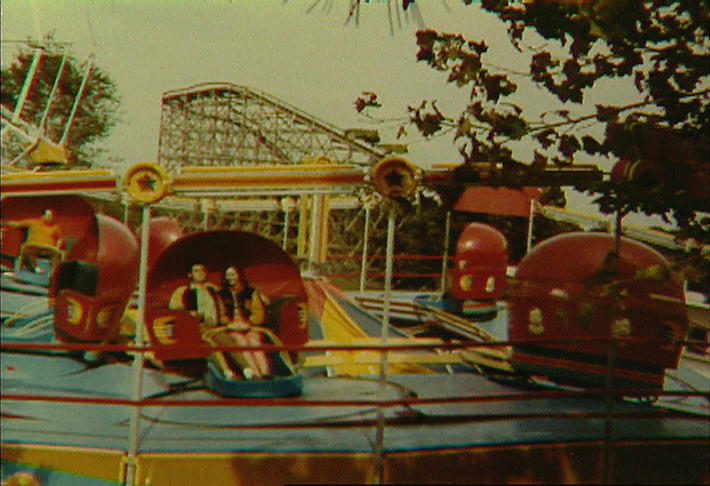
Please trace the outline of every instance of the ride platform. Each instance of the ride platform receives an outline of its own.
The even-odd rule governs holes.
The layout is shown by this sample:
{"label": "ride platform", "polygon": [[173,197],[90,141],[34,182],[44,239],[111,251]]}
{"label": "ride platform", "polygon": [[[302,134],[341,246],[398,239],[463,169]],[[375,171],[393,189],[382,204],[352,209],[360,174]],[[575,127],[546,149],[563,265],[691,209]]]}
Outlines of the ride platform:
{"label": "ride platform", "polygon": [[[138,484],[166,485],[187,484],[199,477],[202,484],[373,483],[377,473],[379,456],[385,483],[409,482],[443,484],[469,478],[481,483],[532,480],[550,482],[602,482],[605,467],[612,482],[696,482],[708,477],[708,421],[624,399],[603,400],[588,393],[561,393],[557,390],[520,388],[513,383],[498,383],[473,374],[391,375],[384,384],[373,377],[304,377],[303,395],[288,399],[225,399],[179,376],[170,376],[156,370],[145,370],[141,413]],[[3,357],[3,475],[26,469],[23,464],[43,464],[30,470],[44,485],[119,484],[129,429],[127,425],[134,405],[129,398],[133,379],[130,364],[113,364],[92,368],[68,357],[7,353]],[[373,452],[379,419],[384,421],[384,439],[380,455]]]}

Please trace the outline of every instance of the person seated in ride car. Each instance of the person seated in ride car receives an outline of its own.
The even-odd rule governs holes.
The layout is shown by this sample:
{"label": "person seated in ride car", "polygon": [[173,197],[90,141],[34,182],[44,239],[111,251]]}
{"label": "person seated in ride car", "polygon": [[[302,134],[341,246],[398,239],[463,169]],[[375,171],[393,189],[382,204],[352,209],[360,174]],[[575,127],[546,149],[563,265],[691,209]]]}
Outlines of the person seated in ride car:
{"label": "person seated in ride car", "polygon": [[216,285],[207,280],[207,269],[205,265],[201,263],[194,263],[190,268],[188,275],[189,281],[188,285],[182,285],[173,291],[169,303],[169,308],[175,310],[183,310],[187,311],[194,317],[198,318],[201,323],[201,331],[217,326],[220,321],[220,317],[223,313],[221,300],[218,295],[219,289]]}
{"label": "person seated in ride car", "polygon": [[[243,274],[237,266],[232,265],[225,270],[222,284],[219,293],[223,306],[222,324],[227,326],[229,336],[240,346],[253,346],[257,347],[263,345],[263,333],[253,327],[264,323],[266,315],[265,306],[268,302],[266,297],[261,294],[254,288],[248,285]],[[267,354],[263,351],[245,351],[243,355],[248,365],[244,370],[245,376],[259,378],[269,375],[271,371]]]}
{"label": "person seated in ride car", "polygon": [[[219,295],[219,287],[207,280],[207,270],[205,265],[201,263],[194,263],[188,272],[189,284],[180,286],[172,293],[169,303],[169,309],[185,311],[200,321],[200,335],[203,341],[213,346],[233,346],[241,344],[226,332],[227,328],[221,325],[225,311],[222,300]],[[218,350],[210,354],[209,358],[228,379],[237,379],[237,372],[250,368],[250,363],[240,351],[230,352]],[[246,373],[244,377],[251,378]]]}
{"label": "person seated in ride car", "polygon": [[45,209],[40,217],[28,218],[17,221],[3,221],[3,224],[11,227],[22,228],[27,228],[27,236],[25,240],[25,244],[41,246],[50,246],[60,249],[63,245],[62,231],[55,219],[55,215],[53,209]]}
{"label": "person seated in ride car", "polygon": [[17,221],[3,221],[2,224],[11,227],[27,229],[27,234],[21,250],[28,258],[27,262],[31,269],[35,270],[35,262],[38,257],[44,257],[51,258],[59,252],[61,255],[61,250],[64,245],[64,241],[61,229],[56,221],[53,209],[45,209],[40,217],[27,218]]}

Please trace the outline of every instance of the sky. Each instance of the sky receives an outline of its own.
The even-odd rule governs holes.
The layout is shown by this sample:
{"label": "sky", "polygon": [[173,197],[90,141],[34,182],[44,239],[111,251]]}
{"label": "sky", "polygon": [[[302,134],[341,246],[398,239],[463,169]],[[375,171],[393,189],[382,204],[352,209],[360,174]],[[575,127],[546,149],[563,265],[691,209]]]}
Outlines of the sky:
{"label": "sky", "polygon": [[[383,107],[374,114],[383,118],[406,117],[407,106],[419,104],[423,100],[436,100],[442,111],[457,115],[467,98],[467,89],[459,89],[447,83],[445,75],[416,60],[416,31],[423,27],[460,34],[470,39],[486,39],[497,67],[524,70],[529,58],[510,47],[504,25],[495,17],[458,0],[429,0],[417,2],[419,18],[411,12],[388,15],[388,0],[363,1],[358,22],[346,20],[350,0],[3,0],[1,4],[2,64],[11,63],[17,44],[10,41],[41,38],[50,31],[58,42],[68,42],[75,57],[82,60],[94,55],[97,64],[115,81],[122,100],[120,122],[105,145],[113,156],[122,159],[125,166],[157,159],[161,94],[205,82],[228,82],[263,91],[340,128],[380,128],[384,143],[410,143],[407,158],[423,168],[435,163],[458,163],[461,159],[450,135],[426,142],[409,126],[407,139],[395,140],[396,122],[381,128],[355,111],[353,101],[365,91],[376,92]],[[517,100],[535,112],[562,107],[539,88],[521,85]],[[634,95],[623,86],[601,86],[587,98],[602,97],[607,104],[620,103]],[[568,191],[569,208],[580,211],[595,212],[589,196]],[[658,218],[633,217],[627,220],[641,224],[659,224]],[[613,161],[579,159],[579,163],[598,163],[602,169],[609,170]]]}

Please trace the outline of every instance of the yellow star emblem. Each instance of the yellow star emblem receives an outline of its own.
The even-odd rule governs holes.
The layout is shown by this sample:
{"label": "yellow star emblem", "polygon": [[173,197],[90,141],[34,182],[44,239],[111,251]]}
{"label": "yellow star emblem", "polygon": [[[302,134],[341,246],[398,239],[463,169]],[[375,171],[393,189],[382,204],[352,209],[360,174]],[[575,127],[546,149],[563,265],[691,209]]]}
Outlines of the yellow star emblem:
{"label": "yellow star emblem", "polygon": [[124,186],[129,196],[138,202],[146,204],[155,202],[163,198],[168,192],[170,180],[168,174],[162,167],[155,163],[145,162],[136,164],[129,169],[124,177]]}
{"label": "yellow star emblem", "polygon": [[408,161],[400,157],[389,157],[379,161],[373,168],[371,178],[376,190],[386,197],[397,199],[407,198],[413,195],[417,187],[417,172],[415,167]]}

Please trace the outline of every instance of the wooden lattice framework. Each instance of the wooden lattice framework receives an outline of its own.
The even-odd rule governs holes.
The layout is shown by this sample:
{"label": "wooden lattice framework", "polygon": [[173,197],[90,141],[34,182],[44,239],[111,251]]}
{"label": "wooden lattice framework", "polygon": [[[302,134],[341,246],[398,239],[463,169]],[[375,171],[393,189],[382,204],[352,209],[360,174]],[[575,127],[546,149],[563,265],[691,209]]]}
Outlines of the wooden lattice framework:
{"label": "wooden lattice framework", "polygon": [[166,92],[162,98],[162,107],[158,162],[168,168],[182,166],[221,166],[277,164],[298,164],[318,159],[339,163],[369,165],[385,155],[384,150],[355,138],[352,131],[342,130],[266,93],[231,83],[204,83],[189,88]]}
{"label": "wooden lattice framework", "polygon": [[[231,83],[205,83],[186,88],[166,92],[162,99],[162,105],[158,163],[172,171],[185,167],[265,166],[330,163],[362,166],[364,171],[387,154],[386,150],[355,137],[357,131],[340,129],[264,92]],[[275,198],[265,194],[243,199],[239,205],[222,200],[200,200],[178,207],[162,206],[159,211],[176,219],[186,232],[215,228],[230,228],[256,232],[279,243],[295,257],[308,258],[306,233],[310,231],[314,196],[292,195],[288,198]],[[362,235],[365,211],[361,204],[362,189],[327,198],[324,216],[327,228],[325,250],[352,257],[343,260],[335,271],[354,271],[358,269],[363,246]],[[384,224],[377,218],[373,218],[370,225]],[[370,247],[373,253],[382,249]]]}

